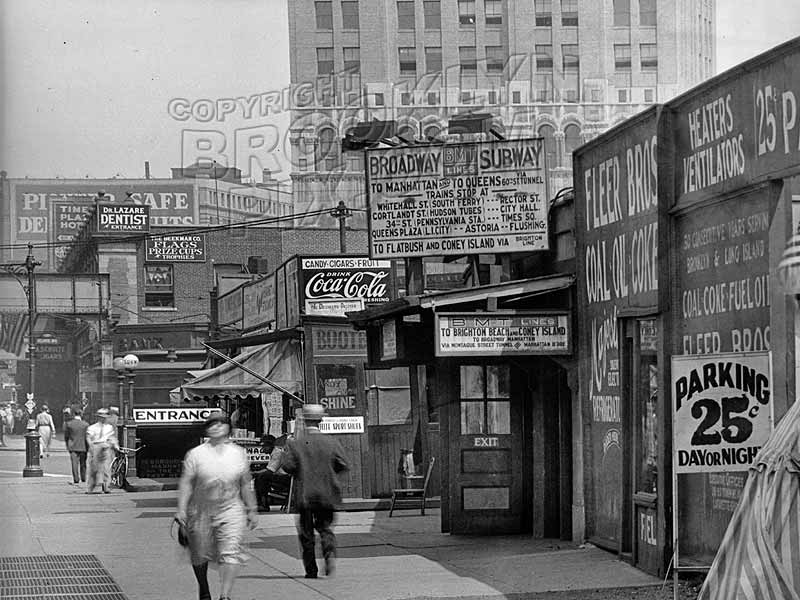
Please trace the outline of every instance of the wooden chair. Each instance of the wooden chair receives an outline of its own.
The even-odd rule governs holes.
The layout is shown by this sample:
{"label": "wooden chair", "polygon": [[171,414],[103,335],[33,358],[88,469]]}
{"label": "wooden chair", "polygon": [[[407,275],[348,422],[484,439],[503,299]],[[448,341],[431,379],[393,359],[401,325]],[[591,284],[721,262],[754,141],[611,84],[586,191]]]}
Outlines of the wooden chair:
{"label": "wooden chair", "polygon": [[425,515],[425,506],[427,489],[434,464],[435,458],[431,456],[422,487],[394,489],[392,492],[391,504],[389,514],[390,518],[395,509],[410,508],[421,508],[421,515]]}
{"label": "wooden chair", "polygon": [[280,504],[280,510],[284,512],[289,513],[291,509],[291,504],[293,491],[293,477],[288,480],[288,486],[284,480],[283,482],[273,481],[273,482],[268,493],[269,500]]}

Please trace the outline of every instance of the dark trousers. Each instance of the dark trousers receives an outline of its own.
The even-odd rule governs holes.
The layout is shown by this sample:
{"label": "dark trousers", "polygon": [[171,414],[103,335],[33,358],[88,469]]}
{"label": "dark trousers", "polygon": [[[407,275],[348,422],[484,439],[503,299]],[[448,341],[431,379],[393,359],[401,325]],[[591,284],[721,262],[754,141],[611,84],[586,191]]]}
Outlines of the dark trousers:
{"label": "dark trousers", "polygon": [[315,558],[315,530],[319,532],[323,556],[326,560],[335,557],[336,549],[336,538],[331,528],[334,517],[334,512],[333,508],[317,506],[300,506],[299,511],[299,517],[297,526],[299,539],[302,551],[302,558],[306,574],[314,576],[318,574],[318,569]]}
{"label": "dark trousers", "polygon": [[87,451],[70,451],[70,456],[73,480],[74,483],[82,482],[86,482],[87,466]]}

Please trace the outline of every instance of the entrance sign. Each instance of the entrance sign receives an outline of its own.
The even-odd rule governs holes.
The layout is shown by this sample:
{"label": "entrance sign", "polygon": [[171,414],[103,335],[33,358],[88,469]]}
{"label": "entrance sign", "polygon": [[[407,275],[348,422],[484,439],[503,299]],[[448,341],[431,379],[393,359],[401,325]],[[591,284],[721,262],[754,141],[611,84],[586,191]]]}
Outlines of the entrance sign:
{"label": "entrance sign", "polygon": [[572,332],[569,326],[570,315],[565,313],[558,314],[511,312],[495,312],[491,313],[436,313],[435,331],[436,335],[436,356],[494,356],[514,354],[570,354],[572,350],[570,341]]}
{"label": "entrance sign", "polygon": [[672,356],[673,441],[673,465],[676,473],[745,471],[753,465],[755,457],[772,432],[772,383],[769,352]]}
{"label": "entrance sign", "polygon": [[145,258],[147,262],[206,262],[205,243],[205,235],[171,235],[151,238],[146,239],[145,247],[146,251]]}
{"label": "entrance sign", "polygon": [[204,423],[209,416],[214,413],[221,412],[221,408],[213,407],[174,408],[158,407],[138,407],[133,409],[133,418],[137,425],[144,426],[157,425],[157,426],[180,425],[188,425]]}
{"label": "entrance sign", "polygon": [[374,258],[503,253],[548,249],[548,182],[543,138],[367,150],[366,155],[367,190],[369,209],[369,255]]}
{"label": "entrance sign", "polygon": [[345,434],[364,433],[364,416],[355,416],[333,417],[325,416],[320,423],[319,428],[322,433],[335,434]]}

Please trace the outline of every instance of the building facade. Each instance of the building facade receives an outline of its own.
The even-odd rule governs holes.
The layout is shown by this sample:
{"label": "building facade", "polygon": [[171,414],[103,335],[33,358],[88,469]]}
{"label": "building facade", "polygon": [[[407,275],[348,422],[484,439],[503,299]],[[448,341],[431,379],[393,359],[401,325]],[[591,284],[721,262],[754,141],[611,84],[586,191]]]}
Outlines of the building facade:
{"label": "building facade", "polygon": [[[571,152],[585,141],[655,102],[665,101],[715,73],[715,1],[641,0],[408,0],[373,2],[353,0],[298,0],[289,6],[290,58],[293,106],[291,132],[294,201],[297,211],[336,205],[340,199],[354,208],[364,208],[363,158],[359,152],[342,152],[341,139],[357,124],[379,120],[393,122],[394,127],[374,135],[404,141],[463,138],[449,123],[451,116],[479,112],[490,113],[495,130],[506,138],[545,137],[553,190],[571,186]],[[364,226],[364,215],[356,214],[350,226]]]}

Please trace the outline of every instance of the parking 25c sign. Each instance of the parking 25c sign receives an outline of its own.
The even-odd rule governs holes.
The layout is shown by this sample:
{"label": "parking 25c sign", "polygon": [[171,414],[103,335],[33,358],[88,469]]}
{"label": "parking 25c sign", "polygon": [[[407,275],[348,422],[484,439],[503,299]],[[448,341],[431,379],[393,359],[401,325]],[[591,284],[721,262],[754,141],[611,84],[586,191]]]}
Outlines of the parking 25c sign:
{"label": "parking 25c sign", "polygon": [[769,352],[755,352],[674,356],[672,360],[673,442],[673,463],[676,473],[743,471],[755,464],[755,457],[772,432],[773,418],[772,381]]}

